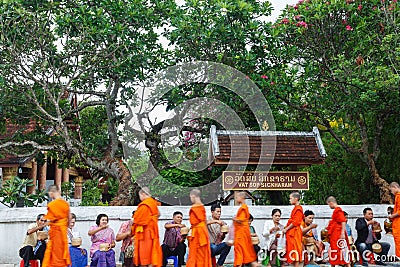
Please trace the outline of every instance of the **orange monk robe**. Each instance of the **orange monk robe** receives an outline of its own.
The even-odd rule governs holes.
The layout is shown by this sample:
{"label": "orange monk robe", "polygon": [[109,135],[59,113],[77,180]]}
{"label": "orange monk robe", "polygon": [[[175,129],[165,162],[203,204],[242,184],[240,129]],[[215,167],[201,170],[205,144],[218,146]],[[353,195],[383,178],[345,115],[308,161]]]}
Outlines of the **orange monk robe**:
{"label": "orange monk robe", "polygon": [[303,235],[302,232],[301,225],[304,219],[303,211],[302,207],[299,205],[294,207],[292,211],[290,218],[287,223],[286,227],[292,224],[295,226],[286,232],[286,258],[288,263],[299,262],[303,262],[302,251],[303,253],[302,244],[302,239]]}
{"label": "orange monk robe", "polygon": [[189,244],[189,253],[187,262],[186,267],[208,267],[212,266],[211,259],[210,243],[208,234],[208,230],[206,224],[206,212],[203,204],[193,204],[189,212],[189,218],[191,226],[191,234],[188,238]]}
{"label": "orange monk robe", "polygon": [[249,221],[250,215],[247,204],[242,204],[237,213],[235,219],[240,220],[241,223],[234,221],[234,266],[244,265],[252,262],[257,261],[257,256],[255,253],[253,245],[251,239]]}
{"label": "orange monk robe", "polygon": [[62,199],[55,199],[49,203],[47,207],[48,211],[44,218],[50,221],[49,240],[47,244],[42,266],[43,267],[63,267],[67,266],[71,264],[68,245],[67,232],[69,221],[70,208],[68,203]]}
{"label": "orange monk robe", "polygon": [[[397,218],[392,219],[392,231],[394,239],[395,245],[395,253],[397,257],[400,257],[400,217],[395,217]],[[395,202],[393,214],[397,213],[398,214],[400,215],[400,192],[395,194]]]}
{"label": "orange monk robe", "polygon": [[329,261],[331,265],[344,265],[350,262],[350,250],[349,243],[346,231],[345,232],[345,239],[343,240],[341,239],[342,223],[347,221],[346,220],[343,210],[339,207],[336,207],[333,212],[332,217],[329,223],[327,228],[328,232],[330,246],[329,251]]}
{"label": "orange monk robe", "polygon": [[134,221],[132,227],[132,233],[135,237],[134,262],[136,266],[146,266],[144,265],[162,266],[162,252],[160,244],[159,236],[158,223],[159,212],[158,207],[158,202],[152,198],[147,198],[140,203],[134,215]]}

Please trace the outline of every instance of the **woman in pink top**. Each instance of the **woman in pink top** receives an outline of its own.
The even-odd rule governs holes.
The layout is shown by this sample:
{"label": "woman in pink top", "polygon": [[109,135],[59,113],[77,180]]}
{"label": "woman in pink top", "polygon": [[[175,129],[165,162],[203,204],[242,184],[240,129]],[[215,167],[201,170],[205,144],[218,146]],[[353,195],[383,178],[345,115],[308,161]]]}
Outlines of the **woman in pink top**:
{"label": "woman in pink top", "polygon": [[[91,238],[92,244],[90,248],[91,266],[104,267],[116,267],[115,258],[115,253],[113,249],[111,249],[115,247],[115,236],[114,232],[108,225],[108,216],[105,214],[98,214],[96,221],[96,225],[90,227],[88,234]],[[108,247],[106,251],[100,251],[100,244],[108,244]]]}

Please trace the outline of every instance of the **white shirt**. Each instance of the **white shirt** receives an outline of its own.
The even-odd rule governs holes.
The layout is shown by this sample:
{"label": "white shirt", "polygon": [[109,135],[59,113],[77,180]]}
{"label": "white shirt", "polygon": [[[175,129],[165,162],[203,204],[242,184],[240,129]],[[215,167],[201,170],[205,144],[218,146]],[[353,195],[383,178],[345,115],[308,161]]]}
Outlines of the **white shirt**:
{"label": "white shirt", "polygon": [[[274,230],[271,234],[269,230],[275,227],[273,220],[267,220],[264,225],[263,231],[262,234],[264,237],[266,242],[266,246],[268,250],[272,244],[275,241],[276,237],[276,233],[279,232]],[[279,222],[278,226],[280,229],[281,232],[284,228],[284,226],[280,223]]]}

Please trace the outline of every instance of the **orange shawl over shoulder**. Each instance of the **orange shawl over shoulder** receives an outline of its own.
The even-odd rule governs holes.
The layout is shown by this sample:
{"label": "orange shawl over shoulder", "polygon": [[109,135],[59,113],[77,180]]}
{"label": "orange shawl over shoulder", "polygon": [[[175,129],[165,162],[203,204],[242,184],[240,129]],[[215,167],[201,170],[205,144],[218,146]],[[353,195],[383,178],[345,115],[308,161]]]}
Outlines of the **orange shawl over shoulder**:
{"label": "orange shawl over shoulder", "polygon": [[50,221],[49,240],[47,244],[42,266],[43,267],[64,267],[70,265],[71,263],[69,252],[67,234],[70,210],[69,205],[65,200],[61,199],[55,199],[49,203],[47,207],[48,211],[44,218]]}
{"label": "orange shawl over shoulder", "polygon": [[286,226],[293,224],[294,227],[286,232],[286,258],[288,263],[298,262],[302,262],[302,236],[303,236],[302,232],[301,225],[304,219],[303,208],[299,205],[294,207],[291,213],[290,219],[288,221]]}
{"label": "orange shawl over shoulder", "polygon": [[242,204],[237,213],[235,219],[242,221],[240,222],[234,222],[234,266],[238,266],[257,261],[257,256],[254,249],[251,239],[249,223],[250,214],[248,208],[247,204]]}
{"label": "orange shawl over shoulder", "polygon": [[190,208],[189,214],[192,232],[190,237],[188,237],[189,243],[189,253],[187,263],[187,267],[208,267],[212,266],[211,259],[210,243],[209,239],[208,232],[206,225],[206,212],[204,206],[201,204],[195,204]]}
{"label": "orange shawl over shoulder", "polygon": [[[400,257],[400,217],[397,217],[392,220],[392,231],[394,239],[395,247],[395,253],[397,257]],[[396,193],[395,198],[395,202],[393,214],[398,213],[396,214],[400,214],[400,193]]]}
{"label": "orange shawl over shoulder", "polygon": [[134,221],[132,227],[132,233],[135,237],[135,244],[134,257],[135,265],[138,266],[152,265],[156,267],[162,266],[162,252],[159,239],[158,220],[159,213],[158,208],[158,202],[152,198],[147,198],[140,203],[134,215]]}
{"label": "orange shawl over shoulder", "polygon": [[350,254],[349,253],[350,249],[346,231],[345,232],[345,240],[341,240],[342,223],[346,221],[343,210],[339,207],[336,207],[333,212],[332,217],[329,223],[327,228],[328,232],[330,246],[329,257],[329,261],[331,265],[343,265],[349,263],[350,257],[349,259]]}

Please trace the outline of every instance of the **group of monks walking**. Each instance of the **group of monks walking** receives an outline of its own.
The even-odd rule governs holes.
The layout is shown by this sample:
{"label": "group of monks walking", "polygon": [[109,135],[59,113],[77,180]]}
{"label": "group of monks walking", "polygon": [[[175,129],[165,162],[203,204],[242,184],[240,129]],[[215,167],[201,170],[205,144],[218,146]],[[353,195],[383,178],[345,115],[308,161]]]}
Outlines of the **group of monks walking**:
{"label": "group of monks walking", "polygon": [[[140,189],[139,195],[141,202],[133,216],[133,222],[131,230],[131,236],[134,241],[134,266],[151,266],[158,267],[163,266],[163,256],[160,244],[158,224],[159,212],[159,202],[152,198],[148,188]],[[68,203],[62,199],[59,189],[55,186],[50,186],[49,194],[53,201],[48,204],[48,212],[44,217],[50,224],[49,238],[42,266],[47,267],[69,266],[71,262],[68,254],[68,243],[66,234],[70,213]],[[186,267],[212,267],[212,260],[207,225],[206,211],[201,199],[201,194],[199,190],[195,189],[190,192],[190,199],[193,204],[189,212],[189,218],[191,226],[191,232],[188,236],[189,252]],[[245,202],[246,193],[240,192],[236,194],[235,200],[240,206],[233,220],[233,230],[234,262],[235,267],[244,265],[259,266],[258,257],[253,247],[249,225],[250,215],[248,207]],[[350,266],[351,258],[349,242],[346,230],[346,220],[344,212],[339,206],[335,198],[331,196],[327,198],[327,203],[333,211],[332,217],[327,228],[330,246],[329,253],[329,261],[332,266],[341,265]],[[291,264],[297,267],[304,261],[302,241],[303,233],[301,227],[304,217],[303,209],[300,203],[300,193],[294,191],[290,196],[290,204],[294,206],[289,219],[281,233],[286,237],[285,256],[286,263]],[[390,189],[395,198],[394,210],[389,217],[392,222],[393,235],[396,248],[396,256],[400,258],[400,184],[394,182],[390,184]]]}
{"label": "group of monks walking", "polygon": [[[158,234],[158,202],[152,198],[146,187],[140,191],[141,202],[134,216],[134,223],[132,227],[132,235],[135,239],[135,266],[162,266],[162,254]],[[210,244],[206,223],[206,212],[202,202],[199,190],[195,189],[190,192],[190,199],[193,204],[189,212],[189,218],[191,226],[191,233],[188,237],[189,245],[189,251],[186,266],[191,267],[212,267]],[[236,215],[233,219],[234,239],[233,243],[234,249],[234,266],[259,266],[258,257],[252,243],[249,225],[250,215],[249,210],[245,202],[246,196],[245,192],[238,192],[235,199],[240,206]],[[333,211],[331,219],[326,229],[329,241],[329,263],[333,266],[341,265],[349,267],[353,259],[346,229],[346,220],[344,211],[340,208],[334,196],[329,196],[326,202]],[[282,232],[286,239],[284,259],[287,263],[297,267],[304,262],[303,253],[304,248],[302,242],[303,238],[302,225],[304,218],[303,208],[300,204],[300,192],[292,192],[290,196],[290,203],[293,207],[290,217]],[[388,217],[392,222],[393,232],[396,248],[396,256],[400,257],[400,185],[394,182],[390,186],[391,191],[395,196],[394,212]]]}
{"label": "group of monks walking", "polygon": [[[132,235],[135,239],[135,254],[134,261],[136,266],[162,266],[162,253],[159,239],[158,222],[157,224],[159,214],[158,209],[158,202],[152,198],[147,188],[142,188],[139,193],[141,201],[134,215],[134,222],[132,228]],[[189,252],[186,266],[195,267],[212,266],[210,244],[206,222],[206,211],[201,199],[201,194],[199,190],[195,189],[190,192],[190,199],[193,204],[189,212],[189,218],[191,226],[191,233],[188,237],[189,245]],[[258,266],[257,257],[252,244],[249,223],[250,214],[245,201],[246,196],[244,192],[240,192],[236,196],[237,203],[241,204],[236,216],[233,221],[235,231],[234,236],[234,266],[241,266],[248,263],[252,266]]]}

